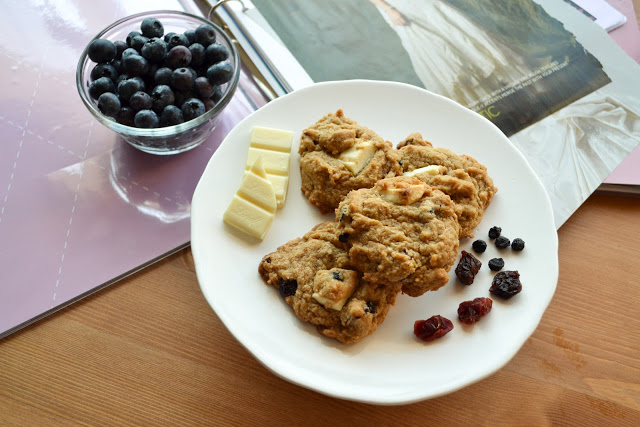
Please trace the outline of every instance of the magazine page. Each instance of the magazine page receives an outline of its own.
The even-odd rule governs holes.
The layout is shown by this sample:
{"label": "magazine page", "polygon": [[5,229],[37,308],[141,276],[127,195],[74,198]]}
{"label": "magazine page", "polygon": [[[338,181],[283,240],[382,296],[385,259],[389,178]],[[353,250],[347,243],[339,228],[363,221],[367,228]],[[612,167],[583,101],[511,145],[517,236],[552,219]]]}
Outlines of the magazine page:
{"label": "magazine page", "polygon": [[327,0],[320,2],[301,0],[252,0],[261,15],[313,81],[339,80],[357,78],[400,81],[419,86],[448,97],[486,117],[497,125],[525,155],[543,182],[552,201],[558,228],[640,142],[640,68],[608,36],[604,30],[570,4],[557,0],[499,0],[487,1],[465,0]]}

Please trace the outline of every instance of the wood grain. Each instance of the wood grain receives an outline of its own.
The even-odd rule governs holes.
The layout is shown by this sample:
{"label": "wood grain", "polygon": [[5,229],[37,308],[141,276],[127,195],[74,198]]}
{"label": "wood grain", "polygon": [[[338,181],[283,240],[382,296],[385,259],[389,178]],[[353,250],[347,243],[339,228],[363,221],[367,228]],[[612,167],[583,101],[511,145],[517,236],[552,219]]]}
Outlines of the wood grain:
{"label": "wood grain", "polygon": [[330,398],[288,383],[264,368],[231,336],[207,304],[198,287],[189,248],[0,342],[0,425],[113,425],[134,424],[157,425],[270,425],[333,424],[366,425],[432,424],[535,425],[577,424],[584,425],[637,425],[640,420],[640,291],[637,274],[640,269],[640,198],[597,194],[591,197],[559,231],[560,277],[556,293],[537,330],[510,363],[490,377],[447,396],[404,406],[375,406]]}

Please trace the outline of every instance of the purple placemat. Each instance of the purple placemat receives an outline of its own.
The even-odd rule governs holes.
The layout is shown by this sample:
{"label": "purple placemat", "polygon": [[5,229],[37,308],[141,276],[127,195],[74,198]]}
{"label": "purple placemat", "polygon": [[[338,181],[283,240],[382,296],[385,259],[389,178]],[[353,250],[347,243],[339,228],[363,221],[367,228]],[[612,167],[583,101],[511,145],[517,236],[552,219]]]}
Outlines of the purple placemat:
{"label": "purple placemat", "polygon": [[155,156],[137,151],[96,121],[82,104],[75,86],[75,71],[78,59],[87,42],[100,30],[119,18],[145,10],[174,9],[198,13],[195,7],[184,1],[138,1],[114,0],[95,2],[17,0],[4,2],[0,24],[3,28],[0,46],[0,249],[0,338],[188,244],[190,229],[190,203],[196,184],[209,159],[224,137],[235,124],[266,102],[249,76],[243,72],[237,93],[223,114],[220,124],[206,142],[191,151],[173,156]]}

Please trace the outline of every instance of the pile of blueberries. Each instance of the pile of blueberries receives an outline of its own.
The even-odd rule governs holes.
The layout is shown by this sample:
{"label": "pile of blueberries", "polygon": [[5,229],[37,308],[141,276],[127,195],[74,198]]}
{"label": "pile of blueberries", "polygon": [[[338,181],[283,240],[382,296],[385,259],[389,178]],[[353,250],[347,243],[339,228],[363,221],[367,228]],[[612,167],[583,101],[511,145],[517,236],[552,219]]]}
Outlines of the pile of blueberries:
{"label": "pile of blueberries", "polygon": [[90,74],[91,83],[88,89],[89,95],[95,100],[101,113],[124,125],[142,128],[154,128],[176,125],[194,119],[214,107],[223,95],[221,86],[230,81],[234,73],[233,67],[226,61],[230,54],[226,47],[216,42],[216,33],[213,26],[206,24],[200,25],[194,30],[187,30],[183,33],[164,33],[164,27],[158,19],[148,18],[141,23],[140,32],[136,31],[129,33],[125,41],[93,40],[88,47],[88,57],[96,64]]}

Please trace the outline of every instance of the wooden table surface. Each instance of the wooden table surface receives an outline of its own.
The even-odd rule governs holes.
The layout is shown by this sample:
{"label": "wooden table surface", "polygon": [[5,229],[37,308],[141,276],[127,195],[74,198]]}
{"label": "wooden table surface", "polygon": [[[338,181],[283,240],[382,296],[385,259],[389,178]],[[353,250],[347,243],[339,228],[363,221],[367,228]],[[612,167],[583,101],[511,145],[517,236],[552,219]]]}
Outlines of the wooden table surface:
{"label": "wooden table surface", "polygon": [[64,310],[3,340],[0,344],[0,425],[146,424],[217,424],[288,425],[341,423],[356,425],[434,424],[519,424],[640,425],[640,197],[594,194],[559,231],[560,276],[557,291],[537,330],[504,368],[484,380],[446,396],[405,406],[375,406],[331,398],[289,383],[272,374],[252,357],[230,334],[205,301],[198,286],[189,248]]}
{"label": "wooden table surface", "polygon": [[463,424],[504,425],[640,425],[640,197],[618,196],[594,193],[559,231],[560,274],[557,291],[537,330],[506,366],[488,378],[449,395],[409,405],[397,406],[375,406],[331,398],[286,382],[260,365],[231,335],[209,307],[199,289],[189,248],[135,275],[1,341],[0,346],[0,425],[104,425],[127,424],[162,425],[308,425],[332,424],[367,425],[459,425]]}

